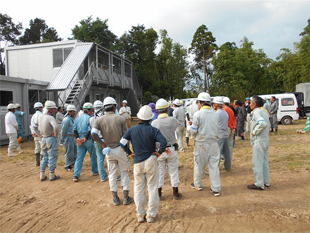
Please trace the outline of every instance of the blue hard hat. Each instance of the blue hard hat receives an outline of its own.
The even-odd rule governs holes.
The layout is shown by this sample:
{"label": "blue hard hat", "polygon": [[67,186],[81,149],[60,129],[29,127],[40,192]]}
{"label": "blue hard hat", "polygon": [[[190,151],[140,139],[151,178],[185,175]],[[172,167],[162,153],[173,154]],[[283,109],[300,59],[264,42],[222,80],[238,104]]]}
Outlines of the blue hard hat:
{"label": "blue hard hat", "polygon": [[250,100],[250,97],[246,97],[246,100]]}

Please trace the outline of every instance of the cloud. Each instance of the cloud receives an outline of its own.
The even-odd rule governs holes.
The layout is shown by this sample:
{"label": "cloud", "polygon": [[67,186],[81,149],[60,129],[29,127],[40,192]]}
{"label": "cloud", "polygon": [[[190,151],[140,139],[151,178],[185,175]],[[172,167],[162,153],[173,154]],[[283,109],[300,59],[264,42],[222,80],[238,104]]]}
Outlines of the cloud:
{"label": "cloud", "polygon": [[1,4],[1,11],[11,16],[14,22],[23,22],[24,29],[29,26],[29,20],[39,17],[45,20],[47,25],[56,29],[60,37],[64,38],[71,37],[71,30],[74,26],[79,24],[79,21],[86,18],[91,15],[95,18],[98,17],[103,20],[108,18],[108,23],[109,29],[119,37],[126,31],[130,31],[131,27],[143,24],[147,28],[153,27],[159,34],[159,29],[166,29],[169,35],[174,41],[178,42],[187,47],[190,46],[193,36],[196,30],[200,25],[205,24],[212,33],[219,45],[229,42],[235,42],[239,47],[241,39],[245,36],[254,43],[254,49],[262,49],[266,52],[268,56],[274,59],[283,47],[293,49],[293,43],[299,41],[299,34],[307,24],[307,21],[309,17],[310,1],[301,1],[297,0],[287,1],[257,1],[251,0],[245,1],[227,1],[189,0],[159,0],[155,1],[143,0],[135,0],[127,1],[123,0],[103,1],[98,0],[85,3],[85,1],[78,0],[74,1],[62,1],[56,0],[50,4],[35,0],[29,2],[18,0],[13,3],[6,1]]}

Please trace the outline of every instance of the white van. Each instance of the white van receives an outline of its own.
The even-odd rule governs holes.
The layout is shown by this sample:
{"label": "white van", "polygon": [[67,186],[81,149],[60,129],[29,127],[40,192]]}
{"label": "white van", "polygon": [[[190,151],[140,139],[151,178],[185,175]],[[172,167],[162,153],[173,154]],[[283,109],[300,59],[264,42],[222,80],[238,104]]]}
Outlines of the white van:
{"label": "white van", "polygon": [[275,96],[278,104],[278,109],[277,116],[278,122],[280,122],[284,125],[288,125],[292,123],[292,120],[299,120],[298,105],[296,97],[293,93],[285,93],[283,94],[277,94],[259,95],[260,97],[265,98],[266,98],[266,101],[270,103],[271,96]]}

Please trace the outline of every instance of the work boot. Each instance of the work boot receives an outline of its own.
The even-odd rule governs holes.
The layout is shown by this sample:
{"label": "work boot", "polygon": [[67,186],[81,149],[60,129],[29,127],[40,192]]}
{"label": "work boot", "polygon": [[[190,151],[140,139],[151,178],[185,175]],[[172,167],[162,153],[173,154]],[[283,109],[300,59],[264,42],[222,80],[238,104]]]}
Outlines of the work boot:
{"label": "work boot", "polygon": [[173,195],[175,200],[179,200],[182,196],[182,194],[178,192],[178,187],[173,187]]}
{"label": "work boot", "polygon": [[274,132],[273,128],[271,128],[270,132]]}
{"label": "work boot", "polygon": [[124,190],[124,198],[123,203],[124,205],[128,205],[134,201],[134,199],[133,198],[129,196],[129,190]]}
{"label": "work boot", "polygon": [[45,175],[45,171],[41,171],[40,174],[40,180],[43,181],[47,179],[47,177]]}
{"label": "work boot", "polygon": [[162,188],[158,188],[158,193],[160,200],[162,197]]}
{"label": "work boot", "polygon": [[277,127],[275,130],[276,134],[278,131]]}
{"label": "work boot", "polygon": [[40,166],[40,153],[37,153],[35,154],[36,158],[36,166]]}
{"label": "work boot", "polygon": [[121,205],[120,204],[120,200],[117,194],[117,192],[113,192],[112,190],[113,198],[113,202],[115,206]]}
{"label": "work boot", "polygon": [[189,145],[189,137],[186,137],[186,142],[188,148]]}
{"label": "work boot", "polygon": [[55,175],[55,173],[54,172],[50,172],[50,181],[52,181],[60,179],[60,176],[59,175]]}

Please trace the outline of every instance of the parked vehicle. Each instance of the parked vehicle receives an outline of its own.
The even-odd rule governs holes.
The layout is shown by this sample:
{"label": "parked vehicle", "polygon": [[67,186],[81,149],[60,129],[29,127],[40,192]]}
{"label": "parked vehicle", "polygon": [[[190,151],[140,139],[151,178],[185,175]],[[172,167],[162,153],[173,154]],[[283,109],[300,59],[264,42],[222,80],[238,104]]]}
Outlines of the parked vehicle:
{"label": "parked vehicle", "polygon": [[296,96],[292,93],[285,93],[281,94],[276,94],[260,95],[260,97],[265,98],[266,98],[266,101],[270,103],[271,96],[275,96],[278,105],[278,109],[277,116],[278,122],[280,122],[284,125],[288,125],[292,123],[293,120],[298,120],[299,118],[299,113],[298,104]]}
{"label": "parked vehicle", "polygon": [[300,113],[300,117],[310,116],[310,83],[301,83],[296,85],[296,92],[293,93],[297,96],[298,96],[297,99],[300,99],[299,108]]}

